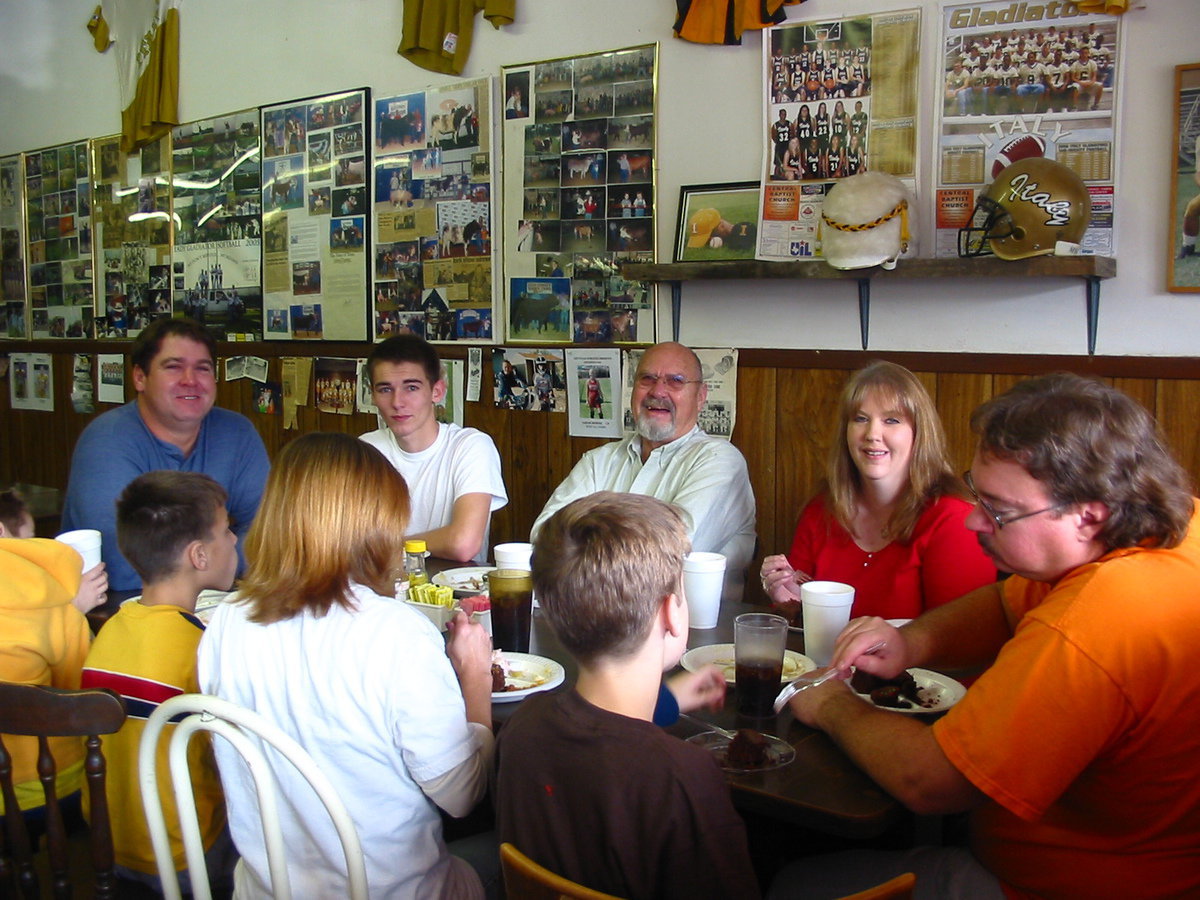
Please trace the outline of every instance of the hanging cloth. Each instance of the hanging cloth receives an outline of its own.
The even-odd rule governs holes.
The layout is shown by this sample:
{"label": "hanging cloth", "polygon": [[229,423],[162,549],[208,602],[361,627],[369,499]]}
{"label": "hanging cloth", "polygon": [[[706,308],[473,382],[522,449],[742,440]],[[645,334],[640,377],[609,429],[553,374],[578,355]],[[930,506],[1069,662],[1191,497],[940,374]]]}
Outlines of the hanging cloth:
{"label": "hanging cloth", "polygon": [[1131,7],[1129,0],[1077,0],[1076,5],[1080,11],[1088,13],[1100,13],[1112,15],[1118,15],[1127,11],[1131,8],[1144,8],[1144,4],[1139,4],[1135,7]]}
{"label": "hanging cloth", "polygon": [[783,5],[797,5],[805,0],[676,0],[678,14],[673,29],[677,37],[697,43],[733,45],[740,45],[743,31],[760,29],[786,21]]}
{"label": "hanging cloth", "polygon": [[416,65],[431,71],[458,75],[463,73],[472,43],[475,16],[480,9],[495,29],[514,23],[516,0],[404,0],[402,41],[396,51]]}
{"label": "hanging cloth", "polygon": [[102,53],[115,43],[121,106],[121,150],[130,152],[163,136],[180,122],[178,111],[180,27],[179,8],[182,0],[104,0],[96,8],[87,26],[97,51]]}

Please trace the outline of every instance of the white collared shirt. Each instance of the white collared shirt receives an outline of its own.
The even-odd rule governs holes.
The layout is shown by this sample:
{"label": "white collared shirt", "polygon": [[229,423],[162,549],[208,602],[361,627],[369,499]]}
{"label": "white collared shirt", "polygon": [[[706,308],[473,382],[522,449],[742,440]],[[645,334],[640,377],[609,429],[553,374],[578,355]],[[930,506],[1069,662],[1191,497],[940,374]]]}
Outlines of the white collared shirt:
{"label": "white collared shirt", "polygon": [[603,490],[649,495],[679,507],[695,550],[723,553],[727,558],[727,589],[741,584],[755,546],[755,502],[744,457],[730,442],[709,436],[696,425],[690,432],[651,451],[643,464],[641,457],[641,439],[636,434],[586,452],[551,496],[532,528],[533,536],[555,511],[578,498]]}

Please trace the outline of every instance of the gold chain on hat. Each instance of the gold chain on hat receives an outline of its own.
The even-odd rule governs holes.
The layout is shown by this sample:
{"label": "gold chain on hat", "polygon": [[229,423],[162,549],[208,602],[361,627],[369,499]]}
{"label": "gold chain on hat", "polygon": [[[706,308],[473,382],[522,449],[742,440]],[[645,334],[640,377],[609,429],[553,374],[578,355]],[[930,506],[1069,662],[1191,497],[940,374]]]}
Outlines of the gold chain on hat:
{"label": "gold chain on hat", "polygon": [[908,206],[907,199],[901,199],[893,209],[881,216],[869,222],[858,224],[846,224],[837,222],[829,218],[826,213],[822,211],[822,222],[839,231],[846,232],[861,232],[873,229],[882,225],[899,215],[901,216],[901,230],[900,239],[903,252],[907,250],[910,236],[908,226]]}

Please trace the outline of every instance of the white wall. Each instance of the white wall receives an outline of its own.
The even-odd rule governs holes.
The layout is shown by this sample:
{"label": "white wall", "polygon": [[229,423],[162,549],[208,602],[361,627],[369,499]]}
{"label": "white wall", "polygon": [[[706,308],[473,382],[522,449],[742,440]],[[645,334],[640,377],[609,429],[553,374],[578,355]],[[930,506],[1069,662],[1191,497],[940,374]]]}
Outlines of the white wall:
{"label": "white wall", "polygon": [[[699,46],[676,40],[670,31],[676,5],[670,0],[518,0],[518,23],[497,32],[480,17],[466,76],[498,73],[499,66],[660,41],[658,180],[657,211],[660,259],[671,258],[679,185],[756,179],[763,136],[760,35],[748,32],[741,47]],[[184,0],[180,113],[189,120],[276,101],[365,85],[388,94],[455,79],[416,68],[395,53],[401,31],[402,0]],[[1200,296],[1165,292],[1171,159],[1173,66],[1196,61],[1196,0],[1147,0],[1148,7],[1126,14],[1122,107],[1123,153],[1118,162],[1118,277],[1103,283],[1097,354],[1200,356]],[[120,124],[114,62],[94,52],[84,27],[96,0],[3,0],[0,6],[0,155],[115,132]],[[1071,281],[945,279],[874,285],[871,323],[871,349],[1066,354],[1086,354],[1083,283]],[[853,283],[740,282],[685,283],[682,338],[696,345],[844,349],[859,347],[857,299]],[[788,10],[793,20],[915,6],[924,9],[922,97],[933,97],[939,6],[937,0],[813,0]],[[921,158],[928,174],[933,150],[932,115],[924,121]],[[931,246],[929,194],[919,197],[922,244]]]}

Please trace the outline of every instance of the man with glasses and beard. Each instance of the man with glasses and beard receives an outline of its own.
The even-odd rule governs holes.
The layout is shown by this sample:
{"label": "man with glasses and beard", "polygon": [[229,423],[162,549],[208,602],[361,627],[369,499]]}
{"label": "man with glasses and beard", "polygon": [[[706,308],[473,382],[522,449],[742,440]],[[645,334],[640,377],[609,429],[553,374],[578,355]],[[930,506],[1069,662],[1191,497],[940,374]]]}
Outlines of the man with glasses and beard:
{"label": "man with glasses and beard", "polygon": [[833,896],[858,890],[848,872],[873,885],[895,873],[916,872],[919,896],[990,898],[1200,897],[1200,703],[1200,671],[1194,653],[1200,642],[1200,518],[1187,475],[1171,454],[1152,417],[1137,401],[1102,383],[1066,373],[1025,380],[976,410],[971,423],[980,440],[967,480],[977,506],[965,521],[989,556],[1013,577],[970,593],[897,629],[878,617],[853,620],[837,639],[833,664],[890,678],[913,666],[986,669],[958,703],[932,725],[872,707],[837,680],[797,695],[790,704],[798,720],[827,732],[874,781],[919,815],[970,812],[970,846],[804,859],[802,886],[772,896]]}
{"label": "man with glasses and beard", "polygon": [[553,513],[575,499],[603,490],[644,494],[674,504],[682,514],[693,550],[719,552],[726,556],[726,595],[740,595],[746,567],[755,545],[755,503],[744,458],[730,442],[706,435],[697,425],[698,414],[707,397],[699,359],[693,351],[679,343],[669,342],[655,345],[643,354],[634,377],[631,404],[636,433],[585,453],[550,498],[532,527],[533,538]]}

